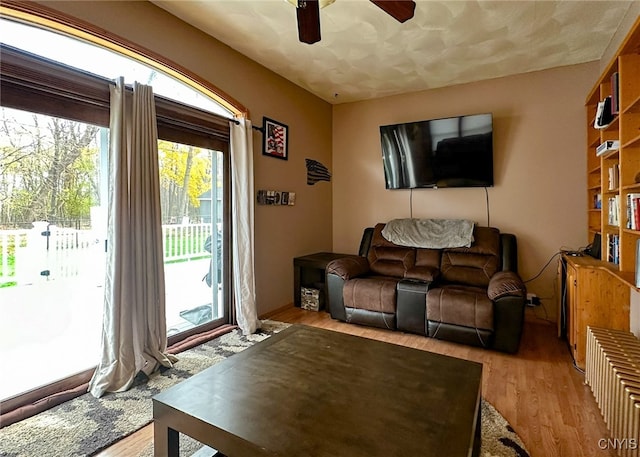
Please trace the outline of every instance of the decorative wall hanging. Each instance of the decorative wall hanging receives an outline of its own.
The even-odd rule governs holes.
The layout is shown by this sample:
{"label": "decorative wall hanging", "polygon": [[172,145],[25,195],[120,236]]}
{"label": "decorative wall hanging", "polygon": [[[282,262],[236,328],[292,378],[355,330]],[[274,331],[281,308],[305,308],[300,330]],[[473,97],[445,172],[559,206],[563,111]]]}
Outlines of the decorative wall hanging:
{"label": "decorative wall hanging", "polygon": [[313,185],[319,181],[331,181],[331,174],[325,166],[319,162],[312,159],[306,159],[307,175],[307,185]]}
{"label": "decorative wall hanging", "polygon": [[288,126],[286,125],[263,116],[263,155],[265,155],[285,160],[288,160]]}
{"label": "decorative wall hanging", "polygon": [[260,205],[272,205],[291,206],[295,205],[295,199],[296,195],[295,192],[290,192],[267,190],[258,190],[257,195],[257,203]]}

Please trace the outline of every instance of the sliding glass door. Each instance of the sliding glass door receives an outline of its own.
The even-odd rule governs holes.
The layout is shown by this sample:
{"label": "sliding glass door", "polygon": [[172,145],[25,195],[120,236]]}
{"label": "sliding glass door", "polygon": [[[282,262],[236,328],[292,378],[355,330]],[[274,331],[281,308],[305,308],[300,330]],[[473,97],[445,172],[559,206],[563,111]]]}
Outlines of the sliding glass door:
{"label": "sliding glass door", "polygon": [[107,155],[108,130],[99,126],[3,107],[0,112],[0,297],[0,359],[4,367],[20,367],[6,372],[0,383],[0,400],[92,368],[96,363],[100,347],[105,267],[105,215],[103,186],[106,176],[102,173]]}
{"label": "sliding glass door", "polygon": [[226,269],[223,240],[227,231],[225,225],[225,157],[222,152],[161,140],[159,144],[161,199],[164,241],[167,327],[170,336],[202,326],[211,324],[221,319],[226,320],[228,316],[224,304],[227,291],[223,273]]}
{"label": "sliding glass door", "polygon": [[193,87],[123,55],[59,34],[0,18],[0,44],[3,60],[0,141],[0,359],[6,367],[19,367],[0,377],[0,409],[21,406],[41,393],[40,387],[84,371],[83,376],[74,376],[73,382],[86,377],[99,360],[103,310],[108,189],[109,92],[114,77],[125,76],[129,84],[136,80],[153,86],[155,95],[161,176],[167,325],[170,344],[191,334],[229,322],[228,225],[229,111]]}

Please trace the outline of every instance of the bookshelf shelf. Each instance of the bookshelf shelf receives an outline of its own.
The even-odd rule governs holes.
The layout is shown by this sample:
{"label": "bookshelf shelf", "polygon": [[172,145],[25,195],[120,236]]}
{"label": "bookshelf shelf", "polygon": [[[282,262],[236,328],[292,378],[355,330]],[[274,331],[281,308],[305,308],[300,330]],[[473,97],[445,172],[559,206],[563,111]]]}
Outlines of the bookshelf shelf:
{"label": "bookshelf shelf", "polygon": [[632,138],[627,142],[623,145],[623,148],[639,147],[640,145],[640,134],[638,134],[638,135]]}
{"label": "bookshelf shelf", "polygon": [[629,106],[628,106],[622,111],[623,115],[633,113],[640,113],[640,95],[638,95],[630,104]]}

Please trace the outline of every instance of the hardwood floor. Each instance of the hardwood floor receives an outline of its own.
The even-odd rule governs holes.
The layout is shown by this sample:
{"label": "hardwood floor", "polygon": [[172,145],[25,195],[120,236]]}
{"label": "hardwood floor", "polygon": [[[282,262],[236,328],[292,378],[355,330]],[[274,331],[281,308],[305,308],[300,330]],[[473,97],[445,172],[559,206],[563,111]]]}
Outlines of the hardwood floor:
{"label": "hardwood floor", "polygon": [[[574,368],[565,341],[557,339],[556,326],[542,320],[530,320],[526,322],[519,354],[510,355],[441,341],[420,336],[347,324],[332,320],[327,313],[306,311],[291,307],[270,315],[269,319],[292,323],[300,323],[475,361],[483,364],[483,395],[509,422],[522,439],[532,457],[612,457],[617,454],[611,449],[600,449],[609,435],[589,387],[584,384],[584,375]],[[135,457],[153,440],[153,428],[149,425],[100,453],[99,457]]]}

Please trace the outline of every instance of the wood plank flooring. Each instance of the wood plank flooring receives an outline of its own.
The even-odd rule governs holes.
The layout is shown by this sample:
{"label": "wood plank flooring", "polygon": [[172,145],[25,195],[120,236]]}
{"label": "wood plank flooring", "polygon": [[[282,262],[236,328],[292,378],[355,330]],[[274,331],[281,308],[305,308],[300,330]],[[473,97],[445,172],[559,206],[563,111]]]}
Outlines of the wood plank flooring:
{"label": "wood plank flooring", "polygon": [[[612,457],[617,455],[613,449],[601,449],[609,435],[601,415],[588,386],[584,385],[584,375],[574,368],[565,341],[558,340],[556,326],[545,321],[532,319],[526,322],[519,354],[510,355],[441,341],[420,336],[347,324],[331,319],[327,313],[301,310],[290,306],[268,317],[273,320],[305,324],[461,358],[483,363],[483,395],[509,422],[525,443],[532,457]],[[100,457],[135,457],[153,440],[153,427],[149,425],[100,453]]]}

